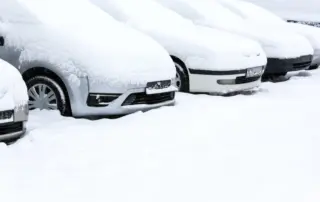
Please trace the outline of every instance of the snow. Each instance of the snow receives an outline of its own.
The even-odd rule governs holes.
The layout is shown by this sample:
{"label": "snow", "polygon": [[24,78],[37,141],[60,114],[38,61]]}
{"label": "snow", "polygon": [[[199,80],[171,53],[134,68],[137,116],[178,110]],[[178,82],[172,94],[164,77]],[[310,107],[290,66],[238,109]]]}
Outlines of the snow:
{"label": "snow", "polygon": [[[149,37],[123,26],[98,8],[84,0],[70,1],[50,0],[2,0],[0,9],[18,11],[16,16],[14,12],[8,15],[0,13],[0,15],[7,20],[0,22],[0,27],[7,40],[8,45],[22,50],[20,58],[21,63],[38,60],[47,62],[59,68],[68,78],[72,73],[78,77],[88,76],[91,82],[96,82],[119,87],[130,85],[133,87],[145,85],[145,82],[170,79],[175,77],[175,68],[168,54],[162,47]],[[33,22],[31,23],[14,23],[20,19],[20,13],[23,13],[23,18]],[[72,76],[71,82],[76,80]],[[68,13],[72,10],[72,16]],[[76,8],[73,4],[77,4]]]}
{"label": "snow", "polygon": [[320,47],[320,29],[310,26],[293,23],[288,23],[276,15],[269,11],[261,7],[255,5],[249,2],[237,0],[220,0],[223,2],[231,9],[249,23],[256,27],[261,27],[262,29],[266,26],[273,30],[291,31],[301,35],[307,38],[315,51],[314,61],[318,60]]}
{"label": "snow", "polygon": [[[209,0],[201,0],[197,1],[189,0],[156,0],[165,6],[177,12],[184,17],[191,20],[196,24],[226,31],[246,37],[258,41],[262,46],[268,57],[273,58],[292,58],[313,54],[313,49],[307,39],[297,34],[290,32],[290,30],[271,30],[267,27],[257,27],[250,24],[245,21],[232,10],[224,5],[220,4],[225,1]],[[292,45],[299,48],[292,49]]]}
{"label": "snow", "polygon": [[22,105],[23,105],[27,104],[28,100],[27,89],[22,77],[18,71],[12,66],[6,62],[0,59],[0,111],[11,110]]}
{"label": "snow", "polygon": [[[217,70],[224,70],[245,69],[249,67],[265,65],[266,61],[265,55],[261,47],[257,42],[224,32],[219,30],[197,27],[189,20],[185,19],[176,13],[151,0],[141,0],[137,1],[123,0],[90,0],[116,19],[150,36],[163,46],[170,54],[180,58],[190,68],[194,69]],[[253,57],[244,57],[244,55],[250,55]],[[228,60],[231,56],[234,60]]]}
{"label": "snow", "polygon": [[320,198],[320,141],[318,120],[320,96],[318,88],[320,80],[320,70],[309,73],[299,74],[287,82],[277,83],[263,83],[257,93],[252,95],[241,95],[230,97],[221,97],[177,93],[177,104],[173,107],[165,107],[144,113],[137,113],[118,119],[103,119],[94,121],[62,117],[57,112],[39,111],[31,111],[27,134],[18,142],[9,146],[0,145],[0,185],[1,201],[11,202],[26,201],[41,202],[72,201],[85,202],[89,201],[100,202],[106,201],[169,202],[183,201],[188,202],[202,201],[237,202],[243,201],[250,202],[318,202]]}
{"label": "snow", "polygon": [[275,13],[283,18],[290,20],[298,20],[316,22],[320,22],[320,16],[319,12],[320,2],[317,0],[263,0],[245,0],[247,1],[263,7]]}

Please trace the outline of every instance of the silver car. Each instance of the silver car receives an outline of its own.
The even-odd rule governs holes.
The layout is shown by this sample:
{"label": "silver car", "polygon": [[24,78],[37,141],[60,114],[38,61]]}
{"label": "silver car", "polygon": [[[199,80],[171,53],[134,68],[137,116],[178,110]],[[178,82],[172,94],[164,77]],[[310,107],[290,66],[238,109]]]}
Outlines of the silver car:
{"label": "silver car", "polygon": [[0,141],[5,141],[14,140],[18,138],[23,135],[26,129],[25,125],[28,119],[28,100],[27,89],[25,84],[21,76],[17,70],[9,64],[2,60],[0,60],[0,123]]}
{"label": "silver car", "polygon": [[[114,115],[122,115],[142,110],[143,111],[167,105],[173,105],[175,101],[175,93],[177,89],[174,84],[175,72],[175,67],[166,51],[153,40],[118,23],[110,17],[106,16],[105,23],[109,23],[107,27],[96,32],[89,27],[87,31],[78,26],[68,26],[60,28],[44,23],[39,17],[35,18],[31,11],[27,9],[15,0],[5,0],[0,9],[0,58],[10,63],[20,71],[27,85],[29,97],[29,109],[40,109],[59,110],[64,115],[72,115],[76,117]],[[15,12],[9,12],[5,5],[15,8]]]}

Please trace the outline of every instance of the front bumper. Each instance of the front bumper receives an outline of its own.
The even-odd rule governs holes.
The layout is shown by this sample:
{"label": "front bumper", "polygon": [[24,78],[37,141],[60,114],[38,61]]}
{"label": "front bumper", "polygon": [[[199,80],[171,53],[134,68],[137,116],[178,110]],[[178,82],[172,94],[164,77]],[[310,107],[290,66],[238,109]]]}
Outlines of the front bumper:
{"label": "front bumper", "polygon": [[316,50],[315,50],[311,66],[317,66],[315,65],[319,66],[320,64],[320,49]]}
{"label": "front bumper", "polygon": [[296,58],[283,59],[275,58],[268,58],[268,61],[267,66],[265,71],[264,76],[269,75],[281,74],[285,74],[292,71],[298,71],[308,69],[312,63],[313,57],[312,55],[305,55],[307,56],[303,56]]}
{"label": "front bumper", "polygon": [[16,139],[20,137],[25,133],[26,129],[26,123],[28,119],[28,106],[26,105],[22,105],[24,106],[18,107],[17,106],[15,110],[1,111],[0,114],[0,141],[5,141],[12,140]]}
{"label": "front bumper", "polygon": [[228,71],[218,71],[196,70],[190,70],[189,78],[190,82],[190,92],[199,93],[227,94],[229,93],[245,91],[250,90],[257,87],[261,85],[261,74],[254,77],[246,77],[247,69],[242,70]]}
{"label": "front bumper", "polygon": [[[138,88],[130,89],[125,92],[118,93],[112,92],[117,97],[111,101],[104,106],[103,105],[99,106],[97,104],[93,104],[92,98],[89,99],[90,95],[98,95],[97,98],[102,98],[108,92],[90,92],[89,87],[86,80],[82,78],[80,86],[76,88],[72,88],[70,100],[72,111],[73,116],[76,117],[104,116],[113,116],[124,115],[132,113],[139,111],[147,111],[156,108],[164,106],[170,106],[175,104],[174,94],[177,88],[172,85],[164,90],[160,90],[156,93],[148,94],[146,93],[147,89],[142,87]],[[173,93],[173,97],[169,99],[168,93]],[[109,99],[103,98],[102,101],[105,101]],[[132,99],[128,101],[129,97]]]}

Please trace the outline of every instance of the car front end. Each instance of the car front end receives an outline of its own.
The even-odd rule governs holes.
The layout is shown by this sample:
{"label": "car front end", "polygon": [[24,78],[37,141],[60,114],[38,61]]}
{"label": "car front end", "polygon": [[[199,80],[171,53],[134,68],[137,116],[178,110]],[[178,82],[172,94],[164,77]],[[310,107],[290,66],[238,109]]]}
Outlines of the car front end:
{"label": "car front end", "polygon": [[190,70],[190,80],[192,84],[189,89],[193,92],[208,92],[214,94],[226,94],[236,92],[248,91],[260,86],[261,82],[261,77],[264,71],[265,66],[257,66],[259,67],[254,67],[246,69],[241,70],[219,71],[197,70]]}
{"label": "car front end", "polygon": [[18,106],[13,109],[5,110],[0,110],[0,141],[8,141],[15,140],[22,136],[26,131],[26,123],[28,119],[28,106],[29,105],[25,104],[24,105]]}
{"label": "car front end", "polygon": [[177,89],[174,78],[166,80],[152,81],[139,85],[126,86],[125,88],[117,88],[115,87],[109,90],[107,83],[99,82],[100,83],[93,82],[87,76],[79,79],[81,81],[79,86],[69,86],[69,90],[73,96],[70,99],[73,115],[73,116],[77,117],[100,116],[111,116],[124,115],[140,111],[146,111],[164,106],[171,106],[175,104],[175,93]]}
{"label": "car front end", "polygon": [[0,123],[0,141],[12,141],[17,139],[25,133],[26,129],[26,123],[28,119],[29,110],[28,107],[28,100],[27,89],[25,84],[19,72],[12,66],[8,63],[0,59]]}
{"label": "car front end", "polygon": [[[195,43],[194,45],[198,49],[194,49],[193,55],[189,55],[186,60],[186,66],[188,67],[190,84],[190,92],[196,92],[218,94],[225,94],[242,91],[248,91],[261,85],[261,78],[265,70],[267,59],[262,47],[255,41],[233,34],[215,29],[200,26],[196,26],[196,31],[194,34],[194,40],[185,41],[185,43]],[[200,44],[202,49],[198,48]]]}

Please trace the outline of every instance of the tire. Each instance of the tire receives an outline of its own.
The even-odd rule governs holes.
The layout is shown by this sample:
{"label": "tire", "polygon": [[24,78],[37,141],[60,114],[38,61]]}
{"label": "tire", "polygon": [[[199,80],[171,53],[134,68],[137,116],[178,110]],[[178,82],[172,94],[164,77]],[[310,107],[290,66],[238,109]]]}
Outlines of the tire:
{"label": "tire", "polygon": [[182,92],[189,92],[189,80],[188,75],[185,69],[184,67],[183,69],[183,65],[178,62],[174,61],[176,69],[176,86],[177,86],[179,91]]}
{"label": "tire", "polygon": [[71,110],[70,110],[68,97],[65,93],[62,87],[54,80],[47,76],[36,76],[27,80],[26,83],[28,89],[29,101],[29,109],[32,110],[38,108],[41,110],[45,109],[48,110],[59,110],[62,115],[70,115]]}
{"label": "tire", "polygon": [[318,69],[319,65],[314,65],[310,66],[307,70],[313,70]]}

